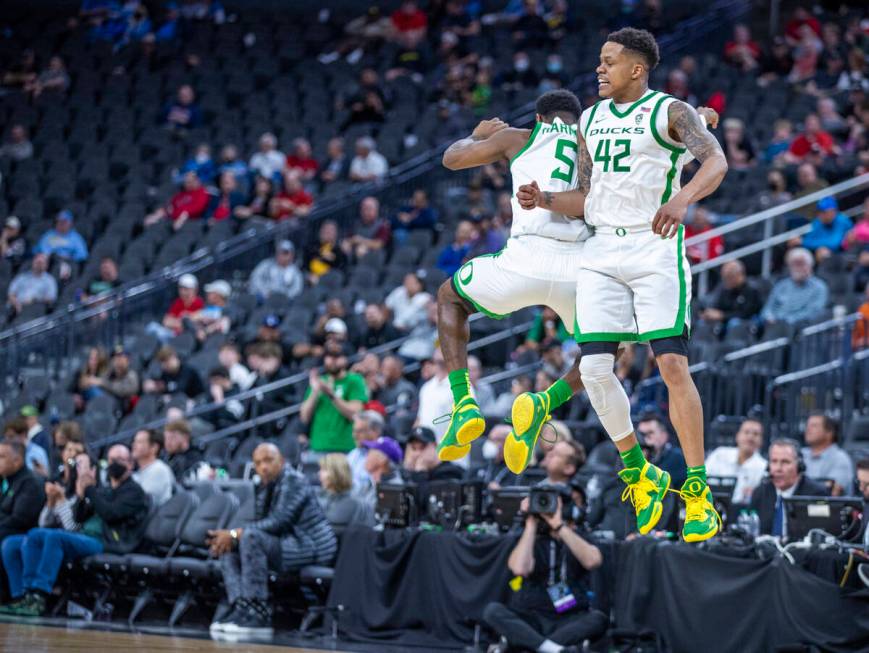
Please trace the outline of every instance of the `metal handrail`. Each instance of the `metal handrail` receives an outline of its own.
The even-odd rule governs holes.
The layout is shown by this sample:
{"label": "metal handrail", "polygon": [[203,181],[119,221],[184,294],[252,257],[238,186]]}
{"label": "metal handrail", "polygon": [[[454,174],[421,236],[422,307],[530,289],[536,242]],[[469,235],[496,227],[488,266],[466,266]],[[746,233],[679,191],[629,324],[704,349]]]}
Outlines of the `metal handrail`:
{"label": "metal handrail", "polygon": [[730,363],[757,354],[781,348],[788,345],[791,341],[788,337],[782,337],[776,339],[746,347],[726,354],[722,359],[725,362]]}
{"label": "metal handrail", "polygon": [[847,363],[841,359],[836,360],[815,366],[802,370],[781,375],[772,380],[772,385],[775,387],[788,383],[805,379],[815,375],[839,369]]}

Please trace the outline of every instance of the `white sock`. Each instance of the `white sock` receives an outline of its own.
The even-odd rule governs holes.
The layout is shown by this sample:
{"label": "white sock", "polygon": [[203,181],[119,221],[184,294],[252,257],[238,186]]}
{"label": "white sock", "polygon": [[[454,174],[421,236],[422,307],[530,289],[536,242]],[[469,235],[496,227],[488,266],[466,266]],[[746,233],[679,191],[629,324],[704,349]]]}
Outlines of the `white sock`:
{"label": "white sock", "polygon": [[564,647],[552,641],[547,639],[538,647],[537,651],[540,653],[560,653]]}

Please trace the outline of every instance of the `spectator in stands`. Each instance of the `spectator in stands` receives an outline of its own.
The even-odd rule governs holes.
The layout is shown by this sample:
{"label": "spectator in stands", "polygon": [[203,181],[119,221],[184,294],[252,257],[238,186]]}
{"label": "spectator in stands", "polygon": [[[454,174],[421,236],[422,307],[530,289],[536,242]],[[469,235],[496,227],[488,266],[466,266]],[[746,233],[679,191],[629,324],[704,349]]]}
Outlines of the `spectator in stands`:
{"label": "spectator in stands", "polygon": [[161,324],[154,322],[149,323],[145,331],[154,336],[164,343],[183,332],[184,328],[184,320],[190,316],[202,310],[206,306],[203,300],[198,294],[198,279],[193,275],[188,273],[180,276],[178,282],[178,296],[173,302],[164,317]]}
{"label": "spectator in stands", "polygon": [[503,451],[504,443],[511,430],[511,426],[506,424],[496,424],[489,432],[482,448],[482,456],[486,462],[479,468],[472,470],[472,476],[474,480],[482,481],[489,490],[497,490],[504,486],[512,484],[516,477],[509,470],[504,462]]}
{"label": "spectator in stands", "polygon": [[281,175],[286,163],[286,158],[284,154],[277,149],[277,139],[273,134],[267,132],[262,135],[259,140],[259,151],[252,155],[249,164],[249,168],[251,172],[262,177],[269,180],[273,183],[277,183],[281,180]]}
{"label": "spectator in stands", "polygon": [[386,307],[392,312],[392,324],[401,331],[407,332],[425,321],[427,308],[432,296],[425,292],[421,279],[417,274],[412,272],[405,275],[402,285],[392,290],[387,296],[385,302]]}
{"label": "spectator in stands", "polygon": [[5,441],[0,442],[0,507],[0,547],[10,535],[25,533],[37,525],[39,515],[45,503],[44,479],[33,474],[25,465],[25,446],[19,441]]}
{"label": "spectator in stands", "polygon": [[525,392],[529,392],[533,391],[533,386],[531,378],[527,375],[520,375],[512,378],[510,390],[500,394],[488,409],[483,409],[484,415],[491,415],[501,417],[505,417],[511,413],[513,403],[518,396]]}
{"label": "spectator in stands", "polygon": [[204,216],[211,200],[196,172],[190,171],[184,174],[182,189],[175,194],[166,206],[160,207],[145,217],[144,226],[151,226],[167,218],[172,221],[172,229],[176,231],[182,228],[188,220],[195,220]]}
{"label": "spectator in stands", "polygon": [[245,196],[238,188],[237,178],[233,172],[229,171],[220,174],[218,181],[218,193],[212,197],[204,215],[209,221],[209,226],[228,219],[235,215],[235,210],[245,205]]}
{"label": "spectator in stands", "polygon": [[869,244],[869,198],[866,198],[863,203],[863,211],[860,217],[846,235],[841,246],[846,249],[854,248],[858,252]]}
{"label": "spectator in stands", "polygon": [[368,400],[364,379],[359,375],[348,371],[348,359],[339,345],[327,342],[323,360],[324,375],[322,376],[313,368],[309,375],[309,383],[300,412],[301,421],[308,426],[308,435],[311,450],[318,453],[339,452],[350,452],[354,447],[352,432],[352,419],[362,408],[363,403]]}
{"label": "spectator in stands", "polygon": [[474,227],[471,221],[461,220],[457,226],[453,243],[446,246],[441,252],[437,260],[436,267],[450,277],[460,268],[467,258],[470,252],[476,235]]}
{"label": "spectator in stands", "polygon": [[522,348],[537,351],[542,343],[553,340],[558,342],[563,343],[571,339],[570,335],[562,321],[555,311],[548,307],[544,307],[541,311],[537,313]]}
{"label": "spectator in stands", "polygon": [[101,347],[91,347],[88,351],[87,359],[77,375],[74,386],[77,406],[82,409],[85,402],[103,393],[99,388],[99,380],[108,371],[108,353]]}
{"label": "spectator in stands", "polygon": [[567,84],[568,80],[563,71],[563,61],[560,55],[554,53],[547,56],[545,70],[541,78],[540,84],[538,86],[538,92],[541,94],[554,90],[562,88]]}
{"label": "spectator in stands", "polygon": [[210,403],[218,404],[219,408],[208,415],[205,419],[212,424],[215,430],[221,430],[238,423],[244,415],[245,411],[244,406],[239,400],[232,398],[241,391],[231,380],[229,371],[220,365],[211,369],[208,376]]}
{"label": "spectator in stands", "polygon": [[273,184],[270,178],[261,176],[257,176],[254,185],[254,190],[246,204],[236,207],[233,213],[235,217],[241,220],[245,220],[254,216],[267,217],[269,210],[273,196]]}
{"label": "spectator in stands", "polygon": [[801,452],[805,462],[805,472],[808,477],[816,481],[833,480],[831,492],[835,497],[850,492],[854,474],[854,467],[851,458],[838,444],[839,422],[822,412],[812,412],[806,423],[804,438],[806,445]]}
{"label": "spectator in stands", "polygon": [[[725,249],[723,236],[717,235],[702,243],[687,246],[687,254],[691,263],[698,263],[716,258],[724,253]],[[713,229],[710,213],[704,206],[696,205],[691,220],[685,227],[684,237],[688,239],[707,232]]]}
{"label": "spectator in stands", "polygon": [[171,498],[175,479],[173,472],[169,467],[160,457],[164,445],[163,434],[158,431],[149,429],[141,429],[135,434],[132,445],[132,457],[136,464],[136,470],[133,474],[133,480],[138,483],[150,498],[153,506],[160,506]]}
{"label": "spectator in stands", "polygon": [[380,216],[380,204],[376,197],[369,196],[362,199],[359,206],[359,219],[350,236],[342,240],[341,247],[345,254],[358,260],[365,256],[369,251],[375,251],[387,248],[391,241],[391,231],[389,222]]}
{"label": "spectator in stands", "polygon": [[538,0],[522,0],[522,10],[517,19],[513,22],[511,27],[514,44],[517,49],[534,49],[546,46],[549,41],[549,27],[543,17],[543,8]]}
{"label": "spectator in stands", "polygon": [[364,327],[360,332],[354,342],[355,346],[362,351],[390,342],[399,338],[400,334],[388,320],[384,307],[379,304],[367,304],[364,313]]}
{"label": "spectator in stands", "polygon": [[399,8],[391,15],[390,19],[392,30],[391,38],[403,48],[414,48],[426,38],[428,19],[424,11],[420,9],[416,0],[404,0]]}
{"label": "spectator in stands", "polygon": [[114,349],[107,369],[102,375],[89,379],[90,387],[103,390],[121,401],[125,407],[128,401],[138,394],[139,388],[139,377],[137,371],[131,368],[129,353],[119,344]]}
{"label": "spectator in stands", "polygon": [[45,483],[46,503],[39,516],[39,527],[32,529],[25,535],[12,535],[3,541],[2,551],[3,563],[8,579],[12,603],[0,608],[0,612],[21,617],[42,616],[46,608],[46,599],[51,593],[63,563],[104,552],[104,545],[100,520],[91,518],[85,522],[76,521],[75,512],[76,505],[83,500],[76,492],[98,470],[89,456],[81,451],[72,460],[76,472],[73,483]]}
{"label": "spectator in stands", "polygon": [[110,291],[121,286],[123,283],[119,277],[118,267],[114,258],[107,256],[101,259],[98,274],[89,281],[83,291],[82,296],[83,301]]}
{"label": "spectator in stands", "polygon": [[368,450],[365,459],[365,470],[368,475],[368,481],[364,486],[356,491],[356,496],[365,503],[373,508],[376,504],[376,487],[381,484],[399,484],[404,482],[399,471],[403,456],[402,450],[397,441],[388,436],[381,436],[377,440],[364,442],[363,446]]}
{"label": "spectator in stands", "polygon": [[584,464],[586,460],[586,453],[581,444],[566,439],[560,440],[547,451],[540,465],[547,475],[545,483],[549,485],[567,485]]}
{"label": "spectator in stands", "polygon": [[302,218],[309,214],[313,206],[314,200],[312,195],[305,191],[300,176],[295,172],[288,171],[284,173],[282,190],[270,200],[269,213],[270,217],[276,221],[293,220],[295,224]]}
{"label": "spectator in stands", "polygon": [[182,483],[196,480],[200,468],[204,463],[204,458],[202,452],[191,444],[191,427],[185,419],[167,422],[164,428],[164,438],[166,462],[172,472],[177,483]]}
{"label": "spectator in stands", "polygon": [[349,173],[350,180],[359,183],[381,181],[387,174],[389,166],[385,157],[377,151],[374,139],[368,136],[357,139],[355,146],[355,155],[351,162]]}
{"label": "spectator in stands", "polygon": [[27,441],[35,443],[47,451],[50,449],[50,435],[40,422],[40,414],[38,408],[32,404],[27,404],[21,407],[19,414],[25,421],[27,428]]}
{"label": "spectator in stands", "polygon": [[745,132],[745,126],[742,120],[735,118],[728,118],[723,121],[724,133],[724,148],[729,166],[736,170],[744,170],[755,166],[757,162],[754,148]]}
{"label": "spectator in stands", "polygon": [[21,223],[18,217],[13,215],[6,218],[2,232],[0,232],[0,259],[9,261],[15,268],[21,263],[29,250],[28,244],[26,238],[22,235]]}
{"label": "spectator in stands", "polygon": [[[510,595],[509,606],[498,602],[488,603],[483,612],[483,620],[502,637],[502,643],[492,650],[496,653],[503,653],[513,647],[526,650],[557,653],[571,653],[582,650],[584,640],[596,640],[605,633],[608,623],[606,615],[590,607],[588,599],[590,585],[589,572],[601,566],[603,559],[600,549],[579,535],[575,524],[563,519],[562,503],[560,496],[554,514],[528,515],[528,498],[523,500],[521,510],[525,517],[524,531],[509,556],[508,565],[511,574],[522,578],[521,589]],[[558,582],[565,595],[570,594],[575,600],[571,607],[553,605],[552,588]]]}
{"label": "spectator in stands", "polygon": [[220,365],[224,367],[229,371],[231,381],[243,391],[249,389],[253,382],[256,375],[249,370],[241,361],[241,354],[238,345],[232,342],[222,344],[218,352],[218,360]]}
{"label": "spectator in stands", "polygon": [[183,183],[183,175],[191,171],[195,172],[201,181],[205,184],[209,184],[214,180],[217,170],[211,155],[211,149],[209,143],[202,143],[197,145],[193,156],[185,162],[180,171],[173,175],[173,181],[177,184]]}
{"label": "spectator in stands", "polygon": [[539,84],[539,78],[537,74],[531,67],[530,59],[525,51],[519,50],[513,55],[513,68],[506,72],[500,74],[495,78],[495,83],[503,91],[511,95],[524,89],[537,88]]}
{"label": "spectator in stands", "polygon": [[42,303],[48,305],[54,304],[57,299],[58,291],[57,283],[52,275],[47,272],[49,257],[44,254],[38,254],[32,258],[30,271],[19,272],[13,279],[8,288],[8,303],[15,314],[20,313],[23,307],[36,303]]}
{"label": "spectator in stands", "polygon": [[772,40],[772,45],[768,54],[763,59],[761,65],[761,75],[759,81],[761,86],[769,85],[773,80],[787,77],[793,68],[793,59],[790,48],[784,38],[776,36]]}
{"label": "spectator in stands", "polygon": [[283,576],[311,564],[329,564],[335,556],[337,545],[335,535],[319,504],[315,493],[303,475],[287,465],[277,447],[271,443],[262,443],[253,452],[253,465],[262,482],[255,489],[255,520],[246,526],[208,532],[212,556],[219,557],[224,586],[231,608],[228,615],[212,623],[212,629],[240,635],[267,635],[271,633],[272,608],[268,593],[269,570]]}
{"label": "spectator in stands", "polygon": [[378,392],[375,398],[388,407],[392,406],[396,407],[396,414],[405,414],[415,409],[417,390],[415,386],[403,377],[404,369],[403,361],[397,356],[393,355],[387,355],[382,359],[380,370],[381,378]]}
{"label": "spectator in stands", "polygon": [[852,221],[843,213],[838,210],[838,205],[835,197],[830,196],[821,199],[817,204],[817,216],[811,224],[811,230],[800,238],[793,239],[790,244],[794,246],[801,245],[813,253],[818,263],[842,251],[842,246],[853,225]]}
{"label": "spectator in stands", "polygon": [[67,454],[72,450],[68,447],[76,447],[78,451],[84,452],[83,438],[81,432],[81,428],[78,423],[70,420],[61,421],[55,426],[51,435],[50,445],[46,448],[49,454],[50,468],[50,478],[62,477],[69,469],[68,461],[72,458]]}
{"label": "spectator in stands", "polygon": [[374,515],[371,507],[351,494],[351,490],[354,484],[350,466],[346,455],[338,453],[330,453],[319,460],[319,476],[321,491],[318,498],[326,518],[333,528],[342,529],[354,524],[374,526]]}
{"label": "spectator in stands", "polygon": [[641,439],[643,446],[649,450],[651,454],[647,459],[653,464],[670,473],[673,486],[680,487],[685,480],[687,468],[682,450],[671,443],[671,436],[667,427],[661,418],[655,415],[648,415],[640,418],[636,433]]}
{"label": "spectator in stands", "polygon": [[564,348],[557,340],[552,339],[544,341],[541,346],[539,352],[544,371],[550,376],[554,378],[559,378],[568,372],[572,365],[571,361],[566,359]]}
{"label": "spectator in stands", "polygon": [[316,161],[312,156],[311,144],[305,138],[298,138],[293,141],[293,146],[292,153],[286,156],[286,171],[296,175],[304,185],[308,184],[317,176],[318,166]]}
{"label": "spectator in stands", "polygon": [[34,99],[39,97],[43,92],[50,91],[54,94],[64,94],[69,87],[70,83],[70,77],[66,70],[65,64],[62,58],[58,56],[54,56],[50,58],[48,67],[42,71],[34,81],[25,85],[25,90],[31,93]]}
{"label": "spectator in stands", "polygon": [[468,259],[475,257],[498,252],[504,248],[508,235],[507,231],[501,227],[500,222],[497,217],[489,213],[481,213],[470,216],[476,233]]}
{"label": "spectator in stands", "polygon": [[25,463],[28,469],[42,479],[48,477],[50,468],[49,458],[45,448],[28,438],[28,426],[25,418],[19,416],[7,421],[4,426],[4,436],[6,441],[20,443],[25,449]]}
{"label": "spectator in stands", "polygon": [[406,242],[409,232],[420,229],[426,229],[433,230],[438,221],[438,211],[430,206],[427,193],[424,189],[415,189],[409,203],[402,206],[391,220],[391,226],[396,243],[400,245]]}
{"label": "spectator in stands", "polygon": [[306,247],[304,259],[309,281],[313,284],[317,283],[321,277],[333,269],[342,270],[346,268],[348,261],[346,256],[338,244],[338,226],[333,220],[324,220],[319,228],[318,241]]}
{"label": "spectator in stands", "polygon": [[795,138],[790,145],[789,152],[796,161],[807,161],[819,166],[826,157],[839,155],[840,149],[829,133],[822,129],[820,120],[816,114],[812,113],[805,118],[804,125],[804,131]]}
{"label": "spectator in stands", "polygon": [[304,282],[301,272],[295,264],[295,247],[290,239],[283,239],[277,243],[275,257],[262,260],[254,269],[251,275],[248,288],[250,293],[256,295],[261,301],[273,294],[281,294],[292,300],[303,291]]}
{"label": "spectator in stands", "polygon": [[164,122],[169,129],[184,130],[191,129],[199,126],[203,120],[202,113],[199,107],[196,103],[195,93],[193,89],[190,85],[185,84],[179,87],[175,99],[167,104],[164,110]]}
{"label": "spectator in stands", "polygon": [[468,369],[470,386],[480,406],[489,406],[494,402],[495,398],[494,390],[488,382],[481,381],[482,375],[482,365],[478,357],[471,354],[468,358]]}
{"label": "spectator in stands", "polygon": [[367,450],[362,443],[369,441],[375,441],[383,435],[385,424],[383,416],[372,410],[363,410],[354,415],[352,426],[352,435],[355,445],[354,449],[347,453],[346,459],[351,470],[353,488],[357,490],[366,486],[369,480],[365,467],[365,460],[367,456]]}
{"label": "spectator in stands", "polygon": [[147,393],[168,394],[182,394],[192,399],[198,397],[204,390],[202,381],[194,369],[181,363],[180,359],[177,353],[172,347],[164,345],[157,353],[156,358],[160,364],[161,372],[159,377],[146,379],[143,384],[143,392]]}
{"label": "spectator in stands", "polygon": [[[797,180],[799,189],[794,195],[795,200],[828,187],[829,183],[825,180],[818,177],[816,166],[811,163],[801,163],[797,170]],[[803,217],[808,221],[814,218],[815,211],[815,207],[809,204],[804,207],[793,212]]]}
{"label": "spectator in stands", "polygon": [[757,202],[755,209],[759,211],[774,207],[789,201],[793,198],[791,194],[787,189],[787,183],[783,173],[779,170],[769,170],[767,177],[767,189],[761,192],[757,198]]}
{"label": "spectator in stands", "polygon": [[735,435],[735,446],[720,446],[708,454],[706,461],[707,475],[737,478],[732,497],[733,502],[739,504],[748,504],[754,491],[761,483],[767,470],[767,462],[759,452],[763,442],[763,424],[755,419],[745,419]]}
{"label": "spectator in stands", "polygon": [[345,104],[350,110],[350,115],[342,126],[342,131],[354,124],[379,123],[385,120],[386,97],[383,89],[380,84],[377,71],[372,68],[365,68],[361,71],[359,82],[352,95],[344,103],[340,97],[337,106],[343,109]]}
{"label": "spectator in stands", "polygon": [[27,84],[35,80],[37,74],[36,69],[36,56],[33,48],[25,48],[18,56],[16,62],[11,64],[5,71],[0,82],[4,87],[13,88],[23,87]]}
{"label": "spectator in stands", "polygon": [[748,26],[743,24],[736,24],[733,31],[734,39],[725,43],[724,54],[725,60],[742,72],[746,73],[751,72],[758,68],[761,55],[761,49],[757,42],[752,40],[750,30]]}
{"label": "spectator in stands", "polygon": [[414,326],[407,335],[406,339],[399,348],[398,354],[406,360],[422,361],[428,359],[433,355],[437,342],[437,302],[429,297],[424,310],[425,319]]}
{"label": "spectator in stands", "polygon": [[203,342],[210,336],[214,334],[225,334],[229,332],[231,325],[231,319],[226,308],[232,292],[230,284],[223,280],[216,280],[204,286],[205,296],[205,306],[200,310],[192,314],[188,318],[198,341]]}
{"label": "spectator in stands", "polygon": [[789,276],[777,282],[774,286],[761,313],[762,320],[767,323],[782,322],[792,324],[820,319],[827,304],[829,295],[827,283],[813,275],[814,260],[810,252],[802,247],[789,250],[785,261],[788,268]]}
{"label": "spectator in stands", "polygon": [[220,159],[217,171],[219,175],[230,173],[234,176],[238,187],[240,191],[246,193],[248,189],[249,170],[248,166],[240,157],[237,147],[231,143],[223,146],[220,155]]}
{"label": "spectator in stands", "polygon": [[763,307],[762,299],[759,291],[755,287],[748,283],[744,264],[738,260],[726,262],[721,269],[721,282],[714,294],[709,306],[702,311],[700,316],[703,321],[714,323],[722,323],[726,328],[742,321],[749,321],[755,319]]}
{"label": "spectator in stands", "polygon": [[436,349],[431,359],[434,365],[434,375],[419,388],[419,406],[416,425],[430,427],[436,434],[439,442],[447,428],[447,424],[442,422],[434,423],[440,416],[446,414],[451,410],[452,402],[452,395],[443,356],[440,349]]}
{"label": "spectator in stands", "polygon": [[817,105],[817,113],[822,129],[828,133],[838,136],[843,136],[847,134],[848,130],[848,125],[845,119],[839,113],[835,100],[829,97],[819,98]]}
{"label": "spectator in stands", "polygon": [[767,163],[777,163],[787,161],[787,156],[793,137],[793,130],[792,123],[786,119],[777,119],[773,125],[773,133],[771,138],[763,152],[763,160]]}
{"label": "spectator in stands", "polygon": [[65,261],[80,263],[88,259],[88,249],[85,240],[73,227],[73,215],[71,211],[63,210],[58,213],[55,223],[55,227],[42,235],[34,249],[35,253],[40,254],[53,255]]}
{"label": "spectator in stands", "polygon": [[327,144],[326,159],[321,167],[319,176],[322,186],[343,180],[347,177],[349,170],[349,160],[345,152],[344,143],[344,139],[340,137],[332,137]]}
{"label": "spectator in stands", "polygon": [[7,141],[0,148],[0,159],[7,158],[17,162],[31,158],[33,155],[33,146],[28,136],[27,129],[22,125],[16,124],[11,127]]}
{"label": "spectator in stands", "polygon": [[802,471],[799,444],[794,440],[787,438],[778,438],[771,442],[768,450],[769,464],[769,477],[752,493],[751,508],[756,511],[760,519],[760,533],[787,538],[787,512],[784,508],[783,498],[795,496],[825,496],[830,495],[826,487],[808,478]]}

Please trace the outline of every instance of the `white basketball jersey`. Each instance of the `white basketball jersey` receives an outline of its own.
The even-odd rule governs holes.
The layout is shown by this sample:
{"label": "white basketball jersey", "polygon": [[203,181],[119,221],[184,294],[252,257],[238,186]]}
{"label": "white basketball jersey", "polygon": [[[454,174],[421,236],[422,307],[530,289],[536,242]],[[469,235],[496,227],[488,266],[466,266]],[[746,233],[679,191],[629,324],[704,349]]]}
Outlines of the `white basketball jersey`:
{"label": "white basketball jersey", "polygon": [[556,213],[540,207],[530,210],[523,209],[515,197],[520,186],[536,181],[542,191],[560,192],[575,189],[577,177],[577,125],[569,125],[556,117],[551,124],[537,122],[534,127],[526,144],[510,161],[513,190],[511,202],[513,211],[511,236],[536,235],[561,241],[574,242],[588,239],[590,232],[582,219],[570,219],[562,214]]}
{"label": "white basketball jersey", "polygon": [[674,141],[668,134],[668,108],[676,99],[656,91],[650,91],[640,99],[630,105],[616,106],[611,99],[602,100],[583,112],[580,122],[587,148],[593,163],[590,192],[585,204],[585,219],[592,226],[635,228],[648,228],[659,207],[679,192],[682,167],[691,157],[684,146]]}

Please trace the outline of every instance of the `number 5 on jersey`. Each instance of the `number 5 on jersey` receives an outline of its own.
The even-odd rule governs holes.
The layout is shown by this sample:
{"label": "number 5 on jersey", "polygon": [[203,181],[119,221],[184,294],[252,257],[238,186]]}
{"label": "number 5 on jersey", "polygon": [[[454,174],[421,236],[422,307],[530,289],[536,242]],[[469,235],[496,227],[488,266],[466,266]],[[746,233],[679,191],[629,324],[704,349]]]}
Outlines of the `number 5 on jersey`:
{"label": "number 5 on jersey", "polygon": [[[550,178],[561,180],[569,184],[572,183],[577,153],[577,144],[575,140],[563,139],[559,139],[556,143],[555,158],[568,166],[565,172],[560,165],[552,171]],[[573,150],[570,153],[566,152],[567,149]]]}
{"label": "number 5 on jersey", "polygon": [[[612,172],[630,172],[630,165],[622,165],[622,160],[629,156],[631,143],[630,139],[618,139],[613,142],[613,154],[611,155],[610,139],[602,139],[598,143],[594,157],[594,161],[603,163],[603,172],[610,172],[610,161],[612,161]],[[621,147],[621,151],[617,150]]]}

